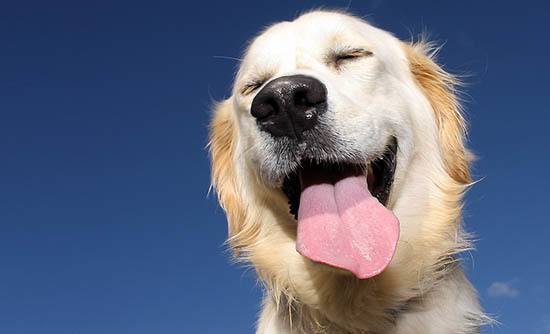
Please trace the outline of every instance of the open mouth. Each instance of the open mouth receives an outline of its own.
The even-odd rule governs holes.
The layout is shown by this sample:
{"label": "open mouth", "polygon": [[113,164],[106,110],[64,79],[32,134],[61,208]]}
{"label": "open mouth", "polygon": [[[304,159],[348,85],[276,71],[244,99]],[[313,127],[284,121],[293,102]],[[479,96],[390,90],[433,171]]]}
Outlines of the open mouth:
{"label": "open mouth", "polygon": [[381,155],[363,164],[345,162],[336,163],[304,161],[300,169],[286,179],[283,185],[283,191],[288,196],[290,211],[295,217],[297,222],[296,245],[297,252],[309,260],[353,273],[358,279],[366,279],[379,274],[388,266],[395,252],[399,238],[399,221],[392,211],[386,207],[393,182],[396,164],[397,140],[392,138]]}
{"label": "open mouth", "polygon": [[350,176],[358,176],[363,175],[367,179],[368,190],[382,205],[386,206],[390,194],[396,168],[397,139],[392,136],[383,154],[372,160],[364,164],[356,163],[342,162],[338,163],[322,162],[316,162],[309,160],[302,162],[301,168],[285,178],[282,189],[288,199],[290,213],[297,219],[300,204],[300,195],[305,186],[312,183],[327,183],[334,184],[343,179]]}

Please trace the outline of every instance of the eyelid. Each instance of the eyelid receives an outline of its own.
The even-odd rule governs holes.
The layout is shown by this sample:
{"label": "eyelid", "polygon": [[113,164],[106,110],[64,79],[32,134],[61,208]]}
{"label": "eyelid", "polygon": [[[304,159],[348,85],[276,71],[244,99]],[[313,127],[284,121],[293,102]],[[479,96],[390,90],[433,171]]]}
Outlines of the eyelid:
{"label": "eyelid", "polygon": [[261,79],[254,79],[244,84],[240,90],[241,95],[248,95],[250,94],[262,86],[267,80],[268,79],[264,79],[260,78]]}
{"label": "eyelid", "polygon": [[338,62],[341,62],[346,60],[350,60],[356,58],[365,57],[369,57],[373,55],[373,52],[363,48],[344,48],[337,50],[333,51],[331,59],[333,63],[338,64]]}
{"label": "eyelid", "polygon": [[340,56],[354,56],[358,57],[363,56],[370,56],[374,54],[370,51],[362,48],[354,48],[356,49],[345,50],[338,54]]}

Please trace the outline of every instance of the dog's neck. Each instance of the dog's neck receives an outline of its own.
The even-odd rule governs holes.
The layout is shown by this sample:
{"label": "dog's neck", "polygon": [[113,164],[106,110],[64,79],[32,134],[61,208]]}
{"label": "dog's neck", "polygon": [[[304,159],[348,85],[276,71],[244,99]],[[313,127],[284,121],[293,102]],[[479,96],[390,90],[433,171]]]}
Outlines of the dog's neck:
{"label": "dog's neck", "polygon": [[459,264],[453,263],[442,266],[437,279],[421,284],[425,289],[411,289],[404,291],[397,285],[393,291],[379,286],[376,280],[359,281],[345,276],[333,280],[332,284],[339,285],[337,289],[327,288],[331,291],[338,291],[338,295],[325,295],[317,305],[309,305],[299,300],[283,294],[275,297],[271,290],[266,296],[258,333],[270,334],[272,329],[277,328],[277,333],[380,334],[384,333],[401,334],[426,334],[455,333],[468,334],[479,333],[479,327],[488,320],[483,314],[475,298],[475,292],[463,274]]}

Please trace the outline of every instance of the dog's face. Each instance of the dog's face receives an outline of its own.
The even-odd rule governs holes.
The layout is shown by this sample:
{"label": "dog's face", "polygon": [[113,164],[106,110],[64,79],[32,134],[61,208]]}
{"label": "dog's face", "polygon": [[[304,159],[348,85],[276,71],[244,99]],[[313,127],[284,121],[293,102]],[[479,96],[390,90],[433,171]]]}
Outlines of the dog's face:
{"label": "dog's face", "polygon": [[[357,18],[333,12],[314,12],[302,16],[294,21],[279,23],[269,28],[253,41],[243,59],[236,78],[232,96],[218,107],[211,127],[213,178],[229,220],[233,245],[252,261],[266,280],[306,280],[299,272],[330,271],[335,267],[365,279],[380,274],[392,260],[390,267],[411,266],[409,255],[418,251],[427,251],[419,261],[435,261],[458,244],[457,231],[458,201],[464,185],[469,181],[467,154],[462,142],[463,124],[452,89],[452,79],[435,64],[419,46],[411,46]],[[442,214],[452,223],[439,223]]]}
{"label": "dog's face", "polygon": [[[267,30],[253,42],[244,58],[235,83],[234,98],[243,146],[251,167],[256,170],[261,181],[270,186],[281,187],[285,178],[296,171],[304,160],[320,162],[363,164],[382,155],[393,138],[397,137],[400,147],[406,147],[412,144],[411,102],[403,91],[403,76],[407,74],[408,68],[399,46],[388,34],[347,16],[330,14],[305,15],[294,22],[280,23]],[[306,99],[301,105],[291,100],[301,95]],[[270,116],[261,115],[262,112],[273,112]],[[410,149],[400,150],[406,154]],[[290,103],[294,106],[279,106]],[[270,108],[278,110],[265,111]]]}

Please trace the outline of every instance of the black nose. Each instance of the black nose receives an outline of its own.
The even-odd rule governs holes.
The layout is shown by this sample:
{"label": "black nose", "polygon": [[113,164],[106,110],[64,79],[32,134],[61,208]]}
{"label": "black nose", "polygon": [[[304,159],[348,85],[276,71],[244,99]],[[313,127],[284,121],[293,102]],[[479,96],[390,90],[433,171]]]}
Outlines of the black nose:
{"label": "black nose", "polygon": [[257,94],[252,103],[251,108],[251,115],[256,118],[260,128],[276,137],[281,137],[285,136],[300,139],[304,131],[311,129],[317,125],[319,116],[327,110],[327,91],[325,85],[315,78],[303,75],[294,75],[281,77],[271,81]]}

